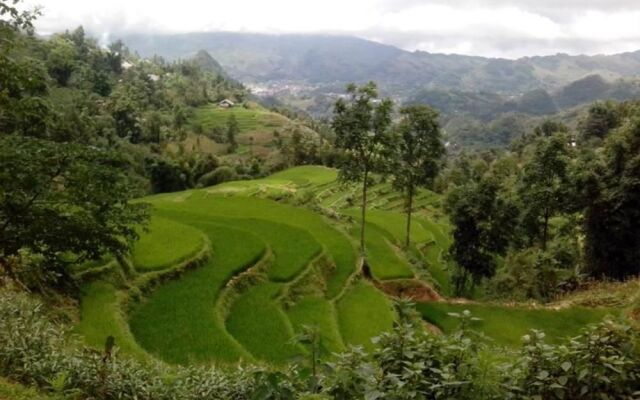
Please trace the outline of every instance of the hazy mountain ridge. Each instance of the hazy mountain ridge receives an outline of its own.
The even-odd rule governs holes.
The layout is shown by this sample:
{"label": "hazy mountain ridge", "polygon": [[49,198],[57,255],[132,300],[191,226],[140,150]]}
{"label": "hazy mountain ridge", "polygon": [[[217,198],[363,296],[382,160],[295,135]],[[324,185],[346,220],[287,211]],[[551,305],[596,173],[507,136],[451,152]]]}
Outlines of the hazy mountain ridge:
{"label": "hazy mountain ridge", "polygon": [[191,57],[202,49],[210,53],[234,78],[249,82],[263,82],[283,80],[308,82],[318,84],[374,80],[384,87],[405,90],[420,88],[453,89],[467,91],[485,91],[506,94],[519,94],[535,89],[556,90],[587,75],[598,74],[609,80],[639,76],[640,67],[640,51],[613,55],[581,56],[559,55],[530,57],[514,60],[457,55],[435,54],[419,51],[411,52],[388,45],[353,37],[321,35],[277,35],[221,32],[167,35],[131,35],[124,37],[124,41],[143,56],[158,54],[170,59]]}

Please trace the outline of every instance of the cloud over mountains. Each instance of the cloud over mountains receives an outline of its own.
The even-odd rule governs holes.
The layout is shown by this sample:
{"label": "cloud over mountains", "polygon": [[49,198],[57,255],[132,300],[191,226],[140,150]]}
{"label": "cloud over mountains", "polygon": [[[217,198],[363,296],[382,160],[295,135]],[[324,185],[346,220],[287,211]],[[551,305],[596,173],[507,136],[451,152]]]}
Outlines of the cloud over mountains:
{"label": "cloud over mountains", "polygon": [[610,54],[640,49],[640,3],[636,0],[461,0],[454,2],[442,0],[270,0],[246,0],[242,2],[185,0],[178,3],[147,0],[114,0],[107,2],[78,0],[28,0],[34,5],[43,5],[44,16],[38,21],[38,29],[45,34],[74,27],[81,24],[92,33],[105,37],[134,32],[170,33],[202,31],[232,31],[274,33],[327,33],[355,35],[411,50],[513,58],[529,55],[543,55],[564,52],[572,54]]}

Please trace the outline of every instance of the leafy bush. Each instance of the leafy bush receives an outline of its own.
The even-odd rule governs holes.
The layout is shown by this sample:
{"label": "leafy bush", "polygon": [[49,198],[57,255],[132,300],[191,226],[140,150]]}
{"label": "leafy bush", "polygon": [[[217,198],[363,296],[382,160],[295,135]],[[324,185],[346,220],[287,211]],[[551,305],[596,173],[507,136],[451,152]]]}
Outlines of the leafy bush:
{"label": "leafy bush", "polygon": [[524,347],[513,361],[506,362],[504,357],[486,356],[497,351],[468,328],[474,319],[468,311],[453,315],[460,320],[459,330],[449,336],[427,333],[412,306],[405,302],[396,305],[398,317],[392,332],[381,335],[370,355],[359,347],[336,355],[316,377],[293,365],[281,370],[254,367],[225,370],[205,367],[171,367],[161,364],[143,364],[121,357],[107,345],[104,354],[76,347],[74,342],[67,340],[65,329],[47,319],[42,305],[25,295],[2,290],[0,297],[0,374],[14,381],[37,386],[62,395],[100,400],[251,399],[447,399],[637,399],[640,392],[640,362],[637,333],[627,326],[608,321],[589,327],[580,335],[561,345],[546,345],[543,332],[533,331],[524,338]]}

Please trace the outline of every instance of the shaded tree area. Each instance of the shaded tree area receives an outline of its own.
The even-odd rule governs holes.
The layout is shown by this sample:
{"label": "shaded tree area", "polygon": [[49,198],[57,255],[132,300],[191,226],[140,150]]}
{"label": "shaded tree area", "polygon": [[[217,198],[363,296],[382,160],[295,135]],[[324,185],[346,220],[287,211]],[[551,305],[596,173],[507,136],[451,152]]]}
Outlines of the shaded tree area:
{"label": "shaded tree area", "polygon": [[605,140],[603,156],[594,165],[590,165],[588,169],[583,169],[580,177],[586,205],[585,211],[586,257],[588,268],[592,274],[622,279],[640,274],[640,228],[637,222],[640,217],[640,108],[636,108],[637,114],[627,120]]}
{"label": "shaded tree area", "polygon": [[[457,292],[464,293],[464,285],[483,284],[487,295],[548,300],[566,291],[576,289],[587,277],[622,279],[637,276],[640,272],[637,262],[640,236],[636,223],[640,204],[640,107],[637,102],[609,103],[595,103],[585,111],[576,132],[562,123],[546,120],[514,143],[510,151],[489,151],[458,155],[451,160],[436,184],[446,194],[455,239],[449,255],[460,269],[455,278]],[[493,231],[495,223],[500,229]]]}
{"label": "shaded tree area", "polygon": [[[46,52],[50,46],[62,46],[50,59],[49,72],[59,85],[69,85],[73,70],[70,66],[82,49],[76,49],[76,54],[70,54],[72,47],[84,44],[81,30],[65,35],[72,39],[62,44],[52,41],[44,43],[32,37],[31,24],[38,12],[22,12],[2,1],[0,11],[10,18],[1,22],[0,75],[0,175],[0,265],[5,276],[23,288],[45,292],[50,289],[69,290],[74,286],[69,270],[69,266],[88,260],[97,260],[105,254],[119,256],[128,252],[131,242],[137,238],[136,225],[147,222],[146,205],[130,203],[130,198],[141,194],[127,160],[113,148],[97,139],[94,129],[97,123],[81,109],[66,108],[62,114],[53,105],[51,92],[58,89],[50,84],[42,61],[21,55],[35,48]],[[75,97],[71,104],[77,106]]]}

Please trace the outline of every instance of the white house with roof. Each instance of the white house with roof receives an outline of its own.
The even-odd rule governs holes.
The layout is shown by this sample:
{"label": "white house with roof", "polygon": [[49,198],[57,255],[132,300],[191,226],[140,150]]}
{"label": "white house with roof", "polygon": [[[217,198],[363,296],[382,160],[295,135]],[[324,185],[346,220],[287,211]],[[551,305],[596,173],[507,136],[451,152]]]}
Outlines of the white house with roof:
{"label": "white house with roof", "polygon": [[218,106],[222,108],[231,108],[235,106],[235,103],[232,101],[228,99],[224,99],[218,103]]}

